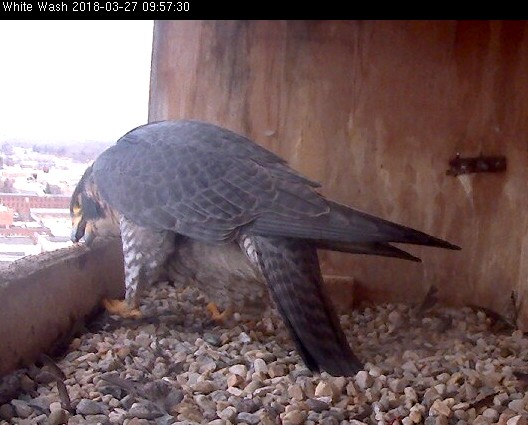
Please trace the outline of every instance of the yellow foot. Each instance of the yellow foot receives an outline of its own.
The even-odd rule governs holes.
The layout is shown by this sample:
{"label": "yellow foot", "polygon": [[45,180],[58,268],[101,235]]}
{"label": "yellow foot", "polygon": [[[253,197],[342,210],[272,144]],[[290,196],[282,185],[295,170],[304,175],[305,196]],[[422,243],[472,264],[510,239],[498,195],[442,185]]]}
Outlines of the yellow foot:
{"label": "yellow foot", "polygon": [[144,316],[137,307],[131,307],[127,302],[123,300],[109,299],[103,299],[102,303],[105,308],[110,314],[117,315],[123,318],[129,318],[138,319]]}
{"label": "yellow foot", "polygon": [[231,318],[232,314],[232,309],[228,308],[221,313],[219,310],[217,305],[211,302],[207,304],[206,308],[209,312],[211,315],[212,320],[218,323],[224,323]]}

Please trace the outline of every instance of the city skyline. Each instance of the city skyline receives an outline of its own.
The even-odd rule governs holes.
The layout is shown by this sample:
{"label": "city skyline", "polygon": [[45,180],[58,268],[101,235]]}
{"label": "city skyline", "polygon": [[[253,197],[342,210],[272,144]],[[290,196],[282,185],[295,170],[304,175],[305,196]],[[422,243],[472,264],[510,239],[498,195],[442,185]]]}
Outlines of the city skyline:
{"label": "city skyline", "polygon": [[0,152],[0,269],[9,263],[25,256],[70,246],[71,222],[69,211],[70,197],[88,163],[88,158],[75,159],[67,155],[56,155],[44,149],[35,151],[33,147],[20,147],[1,144]]}

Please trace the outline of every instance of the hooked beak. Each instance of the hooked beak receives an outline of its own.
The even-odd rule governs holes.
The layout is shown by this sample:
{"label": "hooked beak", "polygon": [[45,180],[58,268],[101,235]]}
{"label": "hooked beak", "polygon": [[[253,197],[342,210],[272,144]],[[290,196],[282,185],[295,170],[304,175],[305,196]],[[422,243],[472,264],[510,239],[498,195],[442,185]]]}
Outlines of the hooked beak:
{"label": "hooked beak", "polygon": [[95,238],[95,230],[94,232],[95,227],[93,226],[92,222],[88,222],[85,226],[84,238],[86,246],[90,247],[92,243]]}
{"label": "hooked beak", "polygon": [[82,216],[80,216],[73,219],[71,237],[72,242],[79,242],[83,238],[87,246],[90,246],[95,237],[94,232],[93,226],[91,222],[87,222]]}
{"label": "hooked beak", "polygon": [[85,232],[86,222],[82,217],[81,215],[78,216],[72,219],[72,223],[71,238],[72,242],[79,242],[79,240],[83,237]]}

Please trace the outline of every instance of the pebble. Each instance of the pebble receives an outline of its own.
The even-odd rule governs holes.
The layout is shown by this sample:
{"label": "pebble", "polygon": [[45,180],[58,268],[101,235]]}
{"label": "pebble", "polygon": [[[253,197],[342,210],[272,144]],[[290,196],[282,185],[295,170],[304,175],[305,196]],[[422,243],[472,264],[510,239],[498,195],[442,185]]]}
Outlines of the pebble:
{"label": "pebble", "polygon": [[[76,414],[69,414],[63,407],[57,391],[56,378],[48,369],[32,366],[14,373],[0,381],[0,419],[18,425],[68,424],[165,425],[197,423],[225,425],[238,423],[272,425],[281,422],[285,425],[401,424],[454,425],[526,425],[526,399],[513,373],[526,371],[522,359],[528,358],[528,338],[519,331],[494,333],[485,314],[466,308],[456,309],[436,306],[419,315],[415,307],[392,304],[358,308],[341,317],[343,327],[358,357],[365,362],[365,368],[352,377],[332,377],[325,372],[313,373],[303,365],[278,315],[268,308],[254,322],[237,321],[232,325],[215,325],[204,312],[205,299],[196,289],[175,287],[161,283],[144,295],[142,309],[149,315],[146,321],[124,321],[101,317],[94,333],[87,332],[74,340],[68,353],[56,363],[65,375],[65,384]],[[15,393],[9,397],[2,392],[2,382],[14,382]],[[489,400],[486,405],[475,407],[482,400]],[[508,356],[499,355],[507,348]]]}
{"label": "pebble", "polygon": [[261,405],[262,407],[262,402],[258,399],[244,399],[242,400],[236,404],[235,408],[236,408],[237,412],[240,412],[253,413],[260,409]]}
{"label": "pebble", "polygon": [[36,386],[36,385],[35,381],[28,376],[27,375],[23,375],[20,380],[19,383],[21,389],[25,392],[30,392],[35,390]]}
{"label": "pebble", "polygon": [[317,399],[307,399],[306,403],[310,410],[315,411],[313,412],[321,413],[321,412],[329,409],[330,407],[330,403],[328,402]]}
{"label": "pebble", "polygon": [[[221,419],[216,419],[207,423],[209,424],[207,425],[225,425],[225,421]],[[170,422],[171,424],[173,423],[171,422]],[[169,424],[170,423],[166,424],[169,425]]]}
{"label": "pebble", "polygon": [[405,387],[404,390],[404,394],[406,399],[412,402],[416,402],[418,399],[418,397],[416,391],[413,387]]}
{"label": "pebble", "polygon": [[103,414],[106,409],[105,408],[104,404],[88,399],[81,399],[78,404],[76,410],[78,414],[85,415],[94,415]]}
{"label": "pebble", "polygon": [[195,399],[196,404],[200,409],[203,412],[204,416],[212,416],[212,415],[216,410],[216,406],[215,402],[211,400],[211,399],[204,395],[200,394],[200,395],[195,396],[194,401]]}
{"label": "pebble", "polygon": [[263,382],[258,379],[256,379],[252,381],[248,383],[248,384],[245,388],[244,386],[244,390],[247,394],[251,394],[255,392],[255,391],[263,386]]}
{"label": "pebble", "polygon": [[288,389],[288,395],[292,398],[298,401],[301,401],[305,399],[304,394],[301,386],[297,384],[292,384]]}
{"label": "pebble", "polygon": [[193,385],[192,389],[196,392],[204,394],[209,394],[217,389],[217,385],[214,383],[210,381],[201,381]]}
{"label": "pebble", "polygon": [[209,333],[211,332],[206,332],[203,337],[204,341],[216,347],[220,346],[221,344],[221,340],[219,336],[215,334]]}
{"label": "pebble", "polygon": [[396,378],[397,379],[392,379],[390,380],[388,385],[390,390],[395,393],[399,394],[403,393],[408,383],[408,381],[404,379],[400,379]]}
{"label": "pebble", "polygon": [[422,422],[422,414],[420,410],[412,410],[411,408],[411,410],[408,417],[412,422],[417,424]]}
{"label": "pebble", "polygon": [[315,391],[315,396],[318,397],[328,397],[333,398],[334,396],[334,390],[329,382],[323,381],[322,381],[316,386]]}
{"label": "pebble", "polygon": [[433,387],[440,396],[441,396],[445,395],[446,391],[446,385],[442,383],[441,383],[439,384],[438,384]]}
{"label": "pebble", "polygon": [[226,382],[228,387],[238,387],[244,383],[246,381],[240,375],[236,374],[233,374],[228,377]]}
{"label": "pebble", "polygon": [[[85,418],[85,422],[81,422],[83,423],[91,425],[109,425],[110,423],[108,416],[103,414],[98,414],[96,415],[86,415]],[[70,421],[68,421],[69,425]]]}
{"label": "pebble", "polygon": [[441,398],[441,396],[440,396],[435,388],[427,388],[427,389],[424,394],[424,403],[428,406],[432,405],[434,401]]}
{"label": "pebble", "polygon": [[466,421],[469,417],[469,415],[467,411],[465,410],[454,410],[453,416],[460,420]]}
{"label": "pebble", "polygon": [[357,373],[355,377],[356,384],[358,385],[359,389],[365,390],[371,386],[373,382],[373,379],[371,375],[366,371],[362,370]]}
{"label": "pebble", "polygon": [[450,408],[445,401],[442,401],[438,399],[433,402],[433,403],[429,411],[430,415],[450,417],[452,414],[452,412]]}
{"label": "pebble", "polygon": [[232,386],[230,386],[229,388],[228,386],[227,392],[236,397],[241,397],[244,393],[244,391],[236,387]]}
{"label": "pebble", "polygon": [[47,371],[43,370],[35,376],[35,381],[40,384],[48,384],[55,381],[56,380],[55,376],[51,373]]}
{"label": "pebble", "polygon": [[267,374],[268,372],[268,367],[265,361],[261,358],[257,358],[254,362],[253,365],[255,372],[258,373]]}
{"label": "pebble", "polygon": [[4,404],[0,406],[0,418],[1,418],[7,421],[11,421],[12,418],[16,416],[16,412],[13,406],[12,406],[8,404]]}
{"label": "pebble", "polygon": [[122,424],[124,421],[126,416],[126,412],[113,411],[108,414],[110,423],[115,424]]}
{"label": "pebble", "polygon": [[273,386],[263,386],[253,391],[253,395],[257,397],[262,397],[269,393],[270,393],[276,388]]}
{"label": "pebble", "polygon": [[59,411],[57,410],[62,410],[62,403],[60,402],[53,402],[49,404],[49,408],[50,412]]}
{"label": "pebble", "polygon": [[268,375],[272,378],[281,377],[287,374],[288,369],[287,368],[284,364],[280,364],[277,363],[269,365],[268,370]]}
{"label": "pebble", "polygon": [[401,324],[402,320],[401,314],[397,311],[393,311],[389,313],[387,317],[389,322],[395,326],[397,326]]}
{"label": "pebble", "polygon": [[134,416],[140,419],[152,420],[163,415],[163,413],[158,406],[154,403],[147,401],[143,401],[141,402],[137,402],[132,405],[129,410],[129,415]]}
{"label": "pebble", "polygon": [[282,417],[282,421],[283,425],[299,425],[304,424],[306,418],[306,414],[303,412],[297,410],[293,410],[284,414]]}
{"label": "pebble", "polygon": [[517,415],[507,420],[506,425],[526,425],[527,423],[527,421],[526,416]]}
{"label": "pebble", "polygon": [[245,365],[239,364],[238,365],[234,365],[229,368],[229,372],[236,375],[240,376],[243,378],[245,378],[247,373],[247,368]]}
{"label": "pebble", "polygon": [[233,422],[237,415],[237,411],[233,406],[229,406],[217,414],[222,419],[226,421]]}
{"label": "pebble", "polygon": [[238,422],[245,422],[250,425],[256,425],[260,423],[260,419],[258,415],[256,414],[245,412],[242,412],[238,413],[237,418]]}
{"label": "pebble", "polygon": [[521,413],[526,411],[526,402],[522,399],[518,399],[512,401],[508,403],[508,408],[515,412]]}
{"label": "pebble", "polygon": [[239,339],[240,342],[244,344],[252,342],[251,341],[251,337],[245,332],[241,332],[238,339]]}
{"label": "pebble", "polygon": [[48,417],[48,419],[49,425],[59,425],[68,424],[69,414],[66,410],[62,409],[57,409],[59,410],[53,410]]}
{"label": "pebble", "polygon": [[490,408],[486,408],[482,414],[482,415],[488,419],[492,422],[496,422],[499,418],[499,413],[497,410]]}
{"label": "pebble", "polygon": [[28,404],[28,403],[22,400],[15,399],[11,401],[11,403],[15,410],[17,416],[21,418],[26,418],[30,416],[33,412],[33,410]]}
{"label": "pebble", "polygon": [[369,375],[370,375],[375,378],[381,377],[382,371],[379,367],[375,366],[372,366],[369,371]]}

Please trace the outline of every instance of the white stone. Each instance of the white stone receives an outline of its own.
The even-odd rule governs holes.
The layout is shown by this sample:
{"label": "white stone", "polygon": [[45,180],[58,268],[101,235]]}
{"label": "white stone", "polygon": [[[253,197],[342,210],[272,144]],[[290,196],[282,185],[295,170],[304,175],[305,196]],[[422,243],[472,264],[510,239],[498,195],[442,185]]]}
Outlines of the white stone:
{"label": "white stone", "polygon": [[506,422],[507,425],[527,425],[527,420],[524,416],[520,415],[517,415],[507,420],[509,421]]}

